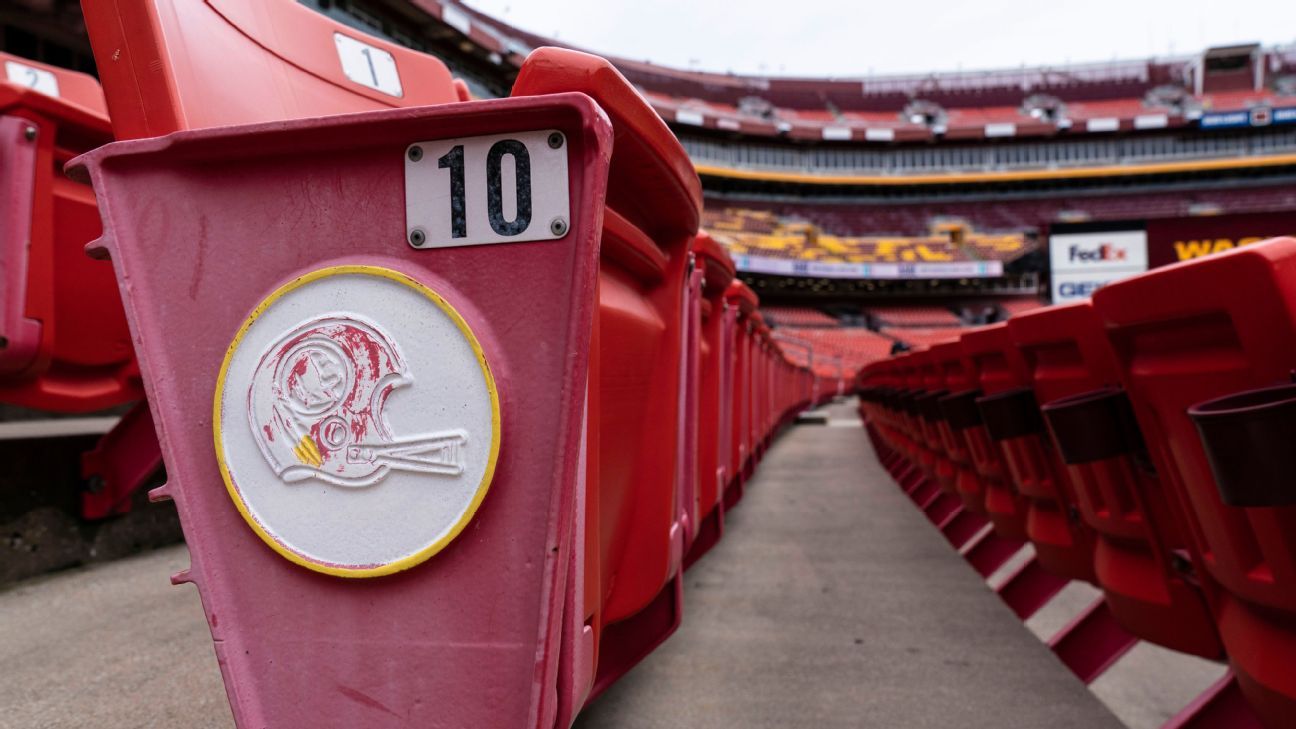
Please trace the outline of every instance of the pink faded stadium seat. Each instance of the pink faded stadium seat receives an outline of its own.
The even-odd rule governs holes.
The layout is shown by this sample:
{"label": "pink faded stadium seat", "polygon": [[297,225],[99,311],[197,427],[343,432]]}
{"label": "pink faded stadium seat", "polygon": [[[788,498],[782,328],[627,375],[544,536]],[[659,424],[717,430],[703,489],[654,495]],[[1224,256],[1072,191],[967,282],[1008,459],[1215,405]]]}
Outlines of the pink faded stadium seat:
{"label": "pink faded stadium seat", "polygon": [[1283,238],[1164,268],[1107,287],[1094,296],[1093,305],[1111,337],[1120,376],[1169,496],[1187,518],[1186,525],[1205,566],[1204,584],[1233,670],[1242,690],[1269,727],[1289,726],[1296,713],[1296,672],[1291,671],[1291,657],[1296,654],[1296,518],[1292,511],[1291,422],[1290,394],[1284,388],[1266,389],[1289,381],[1296,366],[1296,239]]}
{"label": "pink faded stadium seat", "polygon": [[1222,657],[1222,649],[1201,589],[1196,584],[1201,561],[1191,548],[1181,518],[1165,496],[1165,486],[1154,471],[1136,423],[1127,415],[1128,401],[1116,386],[1119,381],[1114,354],[1096,314],[1088,302],[1040,309],[1014,318],[1007,326],[1027,365],[1036,397],[1041,404],[1075,495],[1080,515],[1097,536],[1094,559],[1097,580],[1116,619],[1134,635],[1174,649],[1213,659]]}
{"label": "pink faded stadium seat", "polygon": [[[461,97],[440,61],[356,33],[291,2],[131,0],[89,2],[84,9],[119,137],[130,138],[229,124],[275,122],[258,128],[226,127],[105,151],[86,163],[123,217],[104,242],[119,267],[149,281],[150,291],[126,292],[151,361],[145,373],[174,480],[160,495],[175,497],[194,553],[190,574],[204,598],[238,721],[252,726],[299,714],[309,685],[291,677],[299,660],[362,675],[386,659],[389,636],[373,635],[359,645],[350,639],[357,615],[379,618],[384,630],[413,629],[422,648],[401,654],[402,676],[372,688],[384,704],[431,712],[455,725],[518,725],[524,715],[562,721],[652,649],[677,626],[684,537],[676,483],[682,457],[679,404],[656,393],[682,391],[685,270],[701,203],[697,176],[672,134],[610,64],[589,55],[553,49],[537,50],[522,67],[510,100],[447,106]],[[526,414],[503,398],[506,446],[492,492],[475,521],[472,542],[402,577],[360,585],[299,569],[260,545],[212,479],[210,432],[195,411],[212,376],[207,367],[262,291],[292,277],[308,261],[364,254],[387,256],[413,276],[451,282],[482,327],[485,312],[528,312],[507,326],[557,336],[555,315],[571,322],[545,356],[524,362],[524,337],[485,336],[484,348],[499,352],[504,382],[520,393],[542,381],[554,398],[530,403]],[[599,171],[610,157],[597,284],[585,274],[587,261],[554,244],[413,251],[406,245],[376,244],[373,231],[356,225],[374,214],[335,200],[343,188],[317,188],[319,155],[353,167],[379,197],[401,183],[372,160],[416,140],[546,127],[561,128],[573,144],[572,206],[601,200]],[[747,318],[745,373],[732,405],[742,413],[748,468],[771,435],[776,414],[777,350],[754,311],[755,297],[738,293]],[[193,255],[156,250],[157,223],[134,204],[168,174],[179,178],[167,204],[176,206],[188,240],[216,241],[228,252],[253,240],[275,240],[248,272],[245,256],[208,256],[167,308],[160,293],[180,285],[172,270]],[[449,719],[443,702],[415,702],[482,679],[491,670],[493,684],[508,700],[456,703]],[[294,249],[288,220],[263,215],[303,205],[318,206],[309,228],[323,236],[303,259]],[[389,56],[391,63],[357,80],[339,61],[339,48],[352,42]],[[495,604],[507,594],[508,609],[496,618],[487,642],[511,641],[544,660],[517,662],[508,651],[483,652],[486,610],[473,600]],[[182,331],[174,317],[199,313],[207,325],[183,351],[158,338],[161,331]],[[503,551],[552,545],[552,557],[500,572]],[[305,595],[329,595],[330,611],[302,615],[289,607]],[[311,700],[313,714],[346,717],[358,710],[352,703]],[[527,255],[536,256],[536,269],[501,288],[493,271],[527,267]],[[570,238],[593,243],[585,226],[598,217],[574,209]],[[408,106],[425,107],[375,116],[279,121]],[[584,483],[577,482],[578,417],[585,406]],[[580,338],[594,312],[588,381],[582,356]],[[175,358],[207,357],[181,382],[165,373],[192,369]],[[514,460],[523,453],[543,453],[548,472]],[[433,618],[413,605],[442,605],[458,617]],[[610,138],[595,107],[571,90],[592,96],[611,120]],[[303,652],[301,639],[336,634]],[[496,573],[488,580],[468,581],[473,570]],[[217,285],[225,286],[219,307],[209,305]],[[204,181],[186,171],[200,158]],[[581,308],[597,290],[597,310]],[[141,276],[140,267],[172,274]]]}

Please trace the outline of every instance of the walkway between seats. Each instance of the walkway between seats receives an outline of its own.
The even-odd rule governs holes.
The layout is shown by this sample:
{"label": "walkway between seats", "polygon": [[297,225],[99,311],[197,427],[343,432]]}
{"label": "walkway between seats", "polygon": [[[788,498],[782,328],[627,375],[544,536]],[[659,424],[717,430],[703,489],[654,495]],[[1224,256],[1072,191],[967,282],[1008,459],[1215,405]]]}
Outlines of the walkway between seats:
{"label": "walkway between seats", "polygon": [[[577,725],[583,729],[723,729],[871,727],[890,729],[1114,728],[1121,725],[994,596],[907,500],[877,463],[849,408],[835,406],[828,426],[796,426],[777,440],[732,516],[724,541],[686,575],[686,619],[680,631],[590,708]],[[0,727],[123,729],[144,726],[228,729],[232,722],[195,589],[168,585],[169,574],[188,565],[183,546],[143,556],[28,581],[0,593],[0,665],[6,666],[0,688]]]}
{"label": "walkway between seats", "polygon": [[845,406],[830,407],[830,426],[798,426],[777,440],[730,519],[722,542],[686,575],[685,620],[678,633],[588,709],[577,725],[581,729],[720,729],[866,727],[891,729],[1040,727],[1097,729],[1122,725],[988,589],[898,488],[877,462],[860,427],[838,427],[855,414]]}

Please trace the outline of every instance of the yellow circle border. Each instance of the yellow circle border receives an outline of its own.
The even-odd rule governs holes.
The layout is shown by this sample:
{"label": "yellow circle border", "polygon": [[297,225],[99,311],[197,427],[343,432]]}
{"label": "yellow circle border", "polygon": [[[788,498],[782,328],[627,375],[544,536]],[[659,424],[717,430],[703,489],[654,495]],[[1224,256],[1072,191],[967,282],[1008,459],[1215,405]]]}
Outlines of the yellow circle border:
{"label": "yellow circle border", "polygon": [[[453,541],[474,517],[492,483],[499,451],[501,432],[499,396],[497,386],[480,343],[467,323],[453,306],[433,290],[406,274],[383,267],[367,265],[339,265],[322,268],[300,276],[279,287],[255,308],[236,333],[224,356],[218,375],[213,404],[213,435],[218,466],[227,491],[239,512],[250,527],[269,547],[289,561],[316,572],[347,578],[363,578],[384,576],[415,567],[438,553]],[[339,567],[309,560],[273,537],[252,514],[232,480],[223,452],[222,429],[222,403],[227,374],[234,354],[251,326],[269,307],[286,294],[309,283],[332,276],[356,274],[374,276],[391,280],[416,290],[434,303],[453,321],[472,348],[481,369],[491,400],[492,430],[491,446],[484,474],[466,511],[444,536],[415,553],[386,564],[362,568]]]}

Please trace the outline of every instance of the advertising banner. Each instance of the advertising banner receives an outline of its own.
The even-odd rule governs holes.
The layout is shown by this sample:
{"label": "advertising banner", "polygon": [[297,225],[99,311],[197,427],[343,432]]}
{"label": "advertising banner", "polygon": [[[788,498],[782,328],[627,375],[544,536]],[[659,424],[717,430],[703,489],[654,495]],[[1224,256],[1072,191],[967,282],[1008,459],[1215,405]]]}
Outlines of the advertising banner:
{"label": "advertising banner", "polygon": [[1049,243],[1051,293],[1052,303],[1063,303],[1086,299],[1107,283],[1146,271],[1149,265],[1147,232],[1140,223],[1120,223],[1112,225],[1096,224],[1059,225],[1050,230]]}
{"label": "advertising banner", "polygon": [[835,263],[786,259],[758,256],[741,255],[734,257],[737,271],[751,273],[843,279],[909,279],[990,278],[1003,276],[1003,263],[996,260],[980,261],[901,263]]}
{"label": "advertising banner", "polygon": [[1296,236],[1296,212],[1280,213],[1242,214],[1172,218],[1147,221],[1147,228],[1149,265],[1154,268],[1229,250],[1277,236]]}

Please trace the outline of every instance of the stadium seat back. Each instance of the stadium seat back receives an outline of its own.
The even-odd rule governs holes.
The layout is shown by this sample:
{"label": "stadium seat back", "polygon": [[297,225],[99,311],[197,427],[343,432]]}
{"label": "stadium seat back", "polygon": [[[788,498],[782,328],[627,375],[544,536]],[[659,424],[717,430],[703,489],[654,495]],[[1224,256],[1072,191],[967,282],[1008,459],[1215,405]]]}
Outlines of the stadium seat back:
{"label": "stadium seat back", "polygon": [[[593,319],[602,192],[612,142],[605,116],[586,96],[571,94],[540,99],[514,99],[192,132],[105,147],[85,157],[108,227],[103,242],[122,276],[149,396],[168,468],[169,484],[157,493],[175,499],[191,554],[191,567],[174,579],[197,583],[237,722],[246,726],[398,724],[444,722],[456,726],[551,726],[582,694],[560,688],[559,674],[575,674],[592,660],[590,636],[571,635],[565,586],[583,578],[571,565],[583,512],[579,495],[588,344]],[[340,315],[399,296],[408,304],[439,301],[457,313],[457,330],[473,332],[480,354],[448,340],[439,357],[411,359],[407,384],[391,394],[387,420],[420,434],[439,408],[417,408],[416,400],[444,374],[480,363],[481,388],[494,381],[492,428],[469,426],[465,451],[486,468],[466,530],[439,551],[355,566],[312,555],[299,540],[277,541],[264,532],[268,511],[249,511],[229,473],[221,442],[262,432],[230,415],[220,387],[237,387],[235,358],[240,346],[275,348],[275,330],[259,344],[252,343],[258,321],[301,321],[277,305],[329,276],[382,290],[362,297],[354,291]],[[404,159],[410,144],[423,140],[515,133],[536,127],[561,130],[569,144],[572,224],[566,241],[509,246],[509,286],[499,286],[500,245],[418,250],[406,242]],[[406,510],[376,512],[372,522],[327,518],[334,511],[317,507],[319,543],[339,550],[396,531]],[[335,488],[316,480],[275,486],[301,510],[316,492],[366,510],[398,483]],[[240,462],[260,464],[264,452],[252,445]],[[489,701],[453,701],[466,692],[494,697]],[[309,204],[310,216],[284,215],[285,209]],[[410,317],[431,327],[438,316]],[[350,687],[348,691],[319,691],[321,685]],[[375,715],[374,701],[392,711]]]}
{"label": "stadium seat back", "polygon": [[82,6],[117,139],[157,136],[180,130],[447,103],[460,100],[447,67],[437,59],[343,26],[296,2],[244,0],[85,0]]}
{"label": "stadium seat back", "polygon": [[0,401],[38,409],[66,412],[86,412],[114,406],[143,397],[126,321],[110,264],[86,257],[84,247],[102,231],[91,188],[64,175],[63,165],[73,157],[112,140],[101,91],[93,77],[0,53],[5,75],[0,77],[0,183],[3,187],[4,208],[0,222],[0,339]]}
{"label": "stadium seat back", "polygon": [[[933,345],[930,349],[933,363],[940,373],[944,394],[938,397],[936,405],[940,410],[938,426],[942,446],[951,464],[952,490],[956,495],[961,493],[960,488],[979,495],[983,490],[979,483],[965,436],[963,431],[973,423],[968,422],[966,405],[975,386],[963,366],[962,347],[958,339]],[[960,398],[964,405],[964,411],[957,410]],[[951,411],[952,402],[955,409]],[[952,411],[955,417],[951,420]]]}
{"label": "stadium seat back", "polygon": [[[628,625],[615,638],[627,644],[616,661],[600,661],[599,690],[626,670],[675,628],[679,619],[679,576],[685,538],[679,521],[680,414],[678,397],[662,397],[660,393],[679,393],[688,247],[697,231],[701,205],[701,185],[681,145],[659,117],[610,63],[593,55],[547,47],[530,54],[520,71],[511,94],[521,97],[576,91],[592,96],[610,117],[614,131],[613,164],[608,183],[599,283],[598,360],[590,388],[598,388],[590,427],[598,431],[600,458],[598,479],[604,623],[613,623],[640,614],[652,625]],[[661,610],[645,610],[655,603]]]}
{"label": "stadium seat back", "polygon": [[1026,539],[1026,499],[1013,488],[1011,481],[1022,476],[1031,479],[1038,478],[1039,464],[1035,461],[1014,461],[1017,451],[1003,448],[1003,439],[996,436],[986,415],[985,404],[987,398],[997,398],[1019,389],[1024,381],[1024,364],[1011,344],[1005,323],[967,330],[960,338],[965,365],[970,373],[975,373],[976,382],[984,394],[977,401],[984,424],[964,431],[978,472],[982,475],[985,489],[983,510],[993,522],[997,533],[1006,538]]}
{"label": "stadium seat back", "polygon": [[[1250,432],[1216,457],[1255,465],[1246,483],[1219,483],[1189,410],[1202,402],[1287,382],[1296,366],[1296,239],[1283,238],[1156,270],[1097,292],[1092,303],[1108,328],[1122,377],[1160,473],[1184,504],[1207,571],[1222,590],[1215,598],[1217,619],[1224,644],[1247,697],[1275,727],[1296,715],[1296,675],[1289,670],[1288,657],[1296,654],[1296,518],[1289,499],[1269,500],[1274,492],[1258,493],[1271,481],[1283,484],[1277,493],[1289,494],[1290,472],[1271,474],[1262,464],[1279,465],[1285,461],[1258,454],[1276,425],[1258,425],[1274,404],[1263,400],[1236,403],[1226,412],[1232,433]],[[1288,442],[1269,453],[1289,453]]]}
{"label": "stadium seat back", "polygon": [[1076,503],[1086,524],[1095,531],[1095,574],[1114,616],[1133,634],[1163,646],[1209,658],[1219,658],[1223,651],[1203,594],[1184,569],[1201,569],[1195,550],[1190,550],[1179,515],[1146,454],[1146,447],[1119,384],[1118,365],[1100,320],[1088,302],[1043,308],[1013,317],[1007,325],[1027,364],[1037,401],[1041,403],[1068,480],[1076,492]]}
{"label": "stadium seat back", "polygon": [[751,314],[753,329],[751,341],[751,351],[752,375],[748,397],[751,401],[751,416],[748,423],[748,437],[751,444],[751,458],[754,466],[763,455],[766,434],[768,377],[769,360],[768,356],[769,328],[758,310]]}
{"label": "stadium seat back", "polygon": [[919,467],[931,478],[940,480],[943,470],[948,470],[948,461],[944,454],[936,420],[930,417],[939,398],[947,394],[942,387],[942,380],[932,358],[932,352],[924,346],[913,350],[909,353],[908,362],[911,369],[911,381],[918,392],[913,401],[913,421],[921,450],[918,462]]}
{"label": "stadium seat back", "polygon": [[733,382],[732,409],[731,472],[734,481],[732,495],[727,497],[727,504],[731,506],[734,499],[741,496],[742,482],[748,474],[752,444],[750,436],[750,422],[752,415],[752,405],[750,395],[752,390],[753,368],[752,343],[755,329],[751,317],[755,310],[757,299],[750,289],[740,281],[735,280],[726,292],[726,301],[730,302],[733,317],[732,340],[735,361]]}
{"label": "stadium seat back", "polygon": [[731,347],[727,337],[725,292],[735,277],[734,264],[724,249],[707,234],[702,233],[695,239],[694,250],[703,278],[702,300],[700,305],[699,370],[697,477],[699,485],[699,508],[703,519],[709,519],[717,523],[722,513],[721,501],[728,474],[724,435],[728,430],[727,421],[731,414],[726,393],[727,379],[732,371]]}

